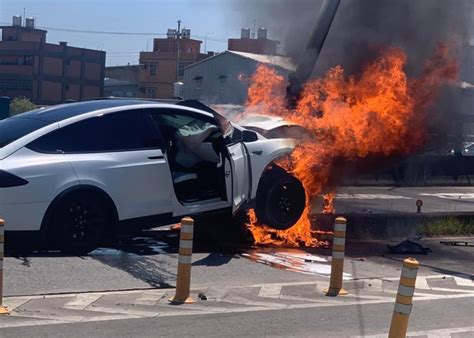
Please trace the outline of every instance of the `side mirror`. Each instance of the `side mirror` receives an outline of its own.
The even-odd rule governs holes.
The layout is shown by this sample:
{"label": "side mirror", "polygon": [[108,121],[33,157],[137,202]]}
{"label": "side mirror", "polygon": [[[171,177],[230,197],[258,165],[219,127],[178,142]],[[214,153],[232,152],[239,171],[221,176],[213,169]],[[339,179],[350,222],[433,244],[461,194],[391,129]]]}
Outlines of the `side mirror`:
{"label": "side mirror", "polygon": [[253,131],[247,130],[243,130],[243,142],[247,143],[254,142],[258,140],[258,134]]}

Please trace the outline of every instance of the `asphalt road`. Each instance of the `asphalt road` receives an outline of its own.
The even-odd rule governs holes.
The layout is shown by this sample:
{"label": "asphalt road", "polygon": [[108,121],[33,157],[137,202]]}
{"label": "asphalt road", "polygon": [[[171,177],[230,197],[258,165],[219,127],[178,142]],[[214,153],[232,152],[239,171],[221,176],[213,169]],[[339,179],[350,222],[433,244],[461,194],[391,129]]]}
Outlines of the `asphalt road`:
{"label": "asphalt road", "polygon": [[[198,336],[202,337],[245,336],[249,337],[274,336],[337,337],[377,336],[386,338],[393,308],[392,294],[383,299],[364,299],[364,295],[349,298],[309,303],[307,307],[292,305],[275,307],[275,299],[269,299],[274,303],[254,302],[231,310],[214,308],[210,311],[193,311],[191,305],[185,305],[186,309],[176,310],[172,313],[148,313],[135,308],[120,312],[115,308],[90,307],[92,311],[114,310],[115,315],[122,314],[121,316],[142,314],[145,318],[130,319],[117,317],[113,320],[97,319],[91,321],[48,324],[46,320],[29,321],[27,326],[23,326],[18,322],[13,321],[13,317],[7,318],[11,326],[4,325],[0,331],[0,337],[34,337],[51,336],[86,337],[107,337]],[[436,299],[426,295],[414,300],[414,306],[410,319],[408,336],[439,337],[472,337],[474,333],[472,314],[474,310],[474,293],[465,291],[464,294],[449,294]],[[0,325],[9,323],[0,319]]]}
{"label": "asphalt road", "polygon": [[[404,256],[388,253],[386,241],[348,241],[346,246],[345,277],[351,296],[330,301],[319,292],[329,281],[330,251],[326,248],[291,249],[236,246],[230,237],[220,242],[208,241],[196,242],[193,258],[192,283],[194,298],[201,291],[209,297],[209,301],[198,301],[195,308],[173,308],[165,300],[172,295],[176,277],[178,235],[170,230],[155,229],[138,235],[120,238],[84,257],[68,257],[49,252],[9,252],[4,263],[4,285],[5,303],[13,309],[11,317],[0,317],[0,336],[154,336],[158,335],[201,336],[242,336],[283,335],[340,337],[364,335],[386,335],[401,267]],[[433,250],[432,254],[416,256],[420,261],[418,297],[409,328],[417,336],[432,336],[452,333],[452,337],[474,337],[472,314],[474,310],[474,248],[445,246],[439,243],[439,238],[421,241]],[[405,188],[401,189],[379,188],[346,188],[337,192],[336,205],[338,212],[363,209],[384,211],[395,208],[408,212],[420,195],[424,197],[426,211],[441,212],[452,210],[468,212],[474,199],[474,188]]]}
{"label": "asphalt road", "polygon": [[[417,212],[416,202],[419,198],[424,202],[421,211],[426,214],[433,213],[474,213],[474,187],[343,187],[336,190],[335,207],[338,213],[344,214],[351,213],[374,214],[413,213]],[[322,200],[318,198],[315,202],[314,212],[319,212],[322,207]]]}

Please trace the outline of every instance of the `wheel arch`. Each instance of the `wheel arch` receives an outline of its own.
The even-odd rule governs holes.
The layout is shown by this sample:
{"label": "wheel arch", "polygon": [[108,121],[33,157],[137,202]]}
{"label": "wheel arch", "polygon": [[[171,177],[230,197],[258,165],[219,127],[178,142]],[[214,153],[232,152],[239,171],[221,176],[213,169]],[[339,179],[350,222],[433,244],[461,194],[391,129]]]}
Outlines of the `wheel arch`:
{"label": "wheel arch", "polygon": [[[91,185],[76,185],[71,187],[70,187],[58,194],[53,200],[48,207],[43,217],[40,230],[43,234],[43,236],[45,239],[48,232],[48,224],[51,217],[52,213],[55,208],[65,197],[75,193],[86,192],[92,192],[98,195],[102,199],[103,199],[110,209],[110,212],[113,218],[112,225],[119,221],[117,208],[115,203],[111,197],[102,189],[98,187]],[[109,224],[109,229],[106,230],[112,230]]]}
{"label": "wheel arch", "polygon": [[258,186],[265,172],[275,164],[278,160],[291,154],[297,144],[297,140],[287,139],[268,139],[246,144],[250,157],[250,162],[252,170],[252,185],[250,195],[250,200],[254,200],[256,198]]}

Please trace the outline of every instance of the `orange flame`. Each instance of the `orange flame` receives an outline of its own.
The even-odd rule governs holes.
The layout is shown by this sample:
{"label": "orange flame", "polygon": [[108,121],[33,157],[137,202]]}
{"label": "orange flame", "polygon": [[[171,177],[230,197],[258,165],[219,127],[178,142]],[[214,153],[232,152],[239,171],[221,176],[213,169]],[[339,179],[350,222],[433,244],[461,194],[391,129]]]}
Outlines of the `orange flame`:
{"label": "orange flame", "polygon": [[[448,44],[440,44],[432,57],[427,61],[423,71],[418,78],[410,79],[404,71],[407,61],[406,53],[401,48],[389,47],[384,50],[377,59],[366,65],[359,76],[346,76],[341,66],[330,69],[323,78],[310,80],[304,87],[295,110],[288,110],[285,99],[286,80],[273,69],[263,65],[259,66],[251,80],[245,112],[281,116],[310,130],[315,136],[315,140],[305,140],[294,150],[288,163],[284,162],[284,167],[292,173],[302,182],[307,194],[307,204],[302,216],[295,226],[285,231],[278,231],[259,224],[253,211],[249,211],[250,221],[248,226],[252,233],[257,244],[270,244],[282,246],[314,246],[318,244],[314,236],[309,217],[311,213],[311,198],[328,190],[328,183],[336,158],[341,158],[347,161],[364,158],[370,155],[382,157],[409,154],[421,148],[427,139],[426,121],[431,107],[442,85],[448,80],[455,80],[458,72],[458,62],[451,54]],[[326,214],[334,211],[331,205],[336,193],[332,192],[326,196],[328,202],[324,210]]]}

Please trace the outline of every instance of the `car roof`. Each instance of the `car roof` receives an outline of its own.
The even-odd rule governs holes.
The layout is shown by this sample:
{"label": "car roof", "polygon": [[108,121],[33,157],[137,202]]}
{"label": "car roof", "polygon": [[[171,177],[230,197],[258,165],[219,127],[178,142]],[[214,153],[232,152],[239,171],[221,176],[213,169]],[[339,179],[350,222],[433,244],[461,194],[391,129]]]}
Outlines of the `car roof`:
{"label": "car roof", "polygon": [[135,99],[125,100],[127,99],[111,99],[109,100],[97,100],[63,104],[47,107],[37,109],[17,115],[12,118],[32,118],[51,123],[58,122],[73,117],[99,110],[124,106],[131,106],[140,104],[142,105],[148,103],[156,103],[158,102]]}

